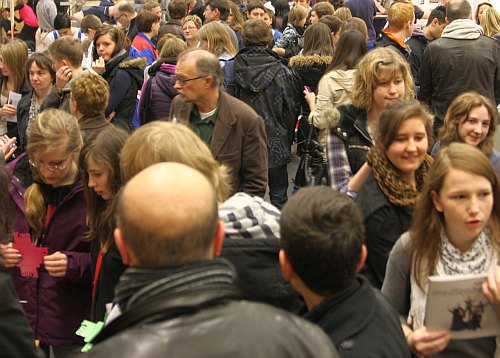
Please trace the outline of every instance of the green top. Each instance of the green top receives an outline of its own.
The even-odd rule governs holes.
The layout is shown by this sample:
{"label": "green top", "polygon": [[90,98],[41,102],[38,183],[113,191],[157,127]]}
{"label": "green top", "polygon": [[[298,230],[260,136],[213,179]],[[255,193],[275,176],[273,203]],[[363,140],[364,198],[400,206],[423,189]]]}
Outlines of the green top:
{"label": "green top", "polygon": [[205,119],[201,119],[201,117],[196,105],[194,105],[190,115],[190,121],[192,130],[209,146],[210,146],[214,129],[215,123],[217,118],[218,110],[218,106],[214,113]]}

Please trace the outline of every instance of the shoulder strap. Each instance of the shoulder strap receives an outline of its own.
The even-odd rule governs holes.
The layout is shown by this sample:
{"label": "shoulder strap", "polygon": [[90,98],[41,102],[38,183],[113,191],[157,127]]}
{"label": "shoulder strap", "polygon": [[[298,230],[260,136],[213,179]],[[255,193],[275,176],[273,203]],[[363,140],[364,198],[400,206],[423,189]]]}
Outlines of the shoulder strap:
{"label": "shoulder strap", "polygon": [[149,78],[144,89],[141,93],[141,100],[139,110],[139,118],[141,126],[150,122],[151,122],[152,118],[151,102],[152,86],[153,81],[156,75],[156,72],[151,73]]}
{"label": "shoulder strap", "polygon": [[224,76],[224,83],[223,88],[225,92],[233,96],[237,96],[237,90],[235,81],[234,68],[234,58],[232,58],[228,60],[224,60],[225,64],[223,68]]}

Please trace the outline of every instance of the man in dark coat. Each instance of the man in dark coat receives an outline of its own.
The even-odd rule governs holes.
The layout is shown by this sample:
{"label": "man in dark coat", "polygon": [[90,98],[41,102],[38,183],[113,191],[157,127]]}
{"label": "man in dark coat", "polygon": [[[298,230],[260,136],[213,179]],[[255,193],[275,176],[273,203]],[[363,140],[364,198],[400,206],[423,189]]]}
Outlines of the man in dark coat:
{"label": "man in dark coat", "polygon": [[276,54],[267,48],[273,40],[271,29],[263,20],[253,19],[245,22],[242,33],[244,47],[236,56],[234,60],[234,79],[236,87],[235,96],[249,105],[263,118],[266,126],[269,173],[269,195],[271,203],[280,209],[287,200],[288,179],[287,166],[291,157],[291,146],[296,122],[294,97],[292,86],[294,79],[292,72],[286,66],[281,63]]}
{"label": "man in dark coat", "polygon": [[216,56],[199,48],[182,54],[178,60],[176,68],[176,82],[175,87],[179,94],[172,102],[170,112],[170,119],[188,124],[210,148],[215,159],[227,165],[231,171],[232,179],[232,190],[231,195],[240,191],[263,197],[265,194],[268,182],[268,167],[267,140],[263,120],[253,109],[243,102],[221,91],[222,75],[219,62]]}
{"label": "man in dark coat", "polygon": [[339,357],[326,335],[317,327],[298,317],[268,305],[241,300],[233,285],[234,269],[225,259],[218,259],[224,238],[224,225],[218,219],[216,190],[203,174],[183,164],[170,162],[153,165],[139,173],[127,183],[118,201],[115,241],[124,261],[131,265],[123,274],[115,291],[116,302],[122,313],[108,324],[94,340],[97,345],[87,354],[91,357],[125,356],[130,357],[282,357]]}
{"label": "man in dark coat", "polygon": [[432,42],[425,48],[420,69],[421,77],[418,99],[427,103],[435,116],[434,126],[436,130],[442,125],[442,121],[451,102],[460,94],[469,91],[475,91],[487,97],[496,105],[500,104],[500,43],[494,39],[483,35],[483,29],[472,20],[472,11],[471,6],[467,0],[450,0],[446,10],[446,20],[448,24],[442,33],[441,38]]}
{"label": "man in dark coat", "polygon": [[327,187],[313,187],[302,189],[291,198],[282,210],[281,223],[281,235],[282,249],[279,257],[282,268],[283,275],[304,298],[308,311],[305,318],[323,328],[333,341],[342,357],[410,357],[410,352],[404,336],[397,312],[388,303],[378,290],[373,289],[367,281],[356,274],[363,266],[367,253],[363,240],[365,235],[362,217],[358,207],[350,198]]}

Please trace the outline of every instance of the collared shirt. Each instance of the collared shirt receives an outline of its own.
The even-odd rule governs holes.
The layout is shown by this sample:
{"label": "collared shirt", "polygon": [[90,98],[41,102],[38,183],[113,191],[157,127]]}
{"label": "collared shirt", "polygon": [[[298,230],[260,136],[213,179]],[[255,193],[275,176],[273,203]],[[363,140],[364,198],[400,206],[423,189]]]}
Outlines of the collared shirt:
{"label": "collared shirt", "polygon": [[194,105],[190,115],[190,119],[191,127],[196,134],[209,146],[210,146],[212,138],[216,120],[217,120],[218,110],[219,107],[217,106],[213,113],[203,119],[196,105]]}

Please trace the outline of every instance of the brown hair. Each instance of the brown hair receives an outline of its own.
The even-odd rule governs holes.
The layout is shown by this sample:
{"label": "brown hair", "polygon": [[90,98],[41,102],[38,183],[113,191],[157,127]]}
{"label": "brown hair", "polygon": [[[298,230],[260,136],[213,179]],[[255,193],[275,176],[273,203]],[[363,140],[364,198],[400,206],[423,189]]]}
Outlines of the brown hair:
{"label": "brown hair", "polygon": [[93,57],[96,61],[99,57],[97,51],[97,42],[100,37],[105,35],[109,35],[111,39],[115,44],[115,46],[111,57],[113,57],[120,51],[130,46],[124,32],[119,29],[109,25],[104,25],[98,30],[97,30],[94,36],[94,40]]}
{"label": "brown hair", "polygon": [[498,113],[496,109],[488,98],[483,96],[476,92],[467,92],[460,95],[453,100],[447,110],[444,120],[443,126],[439,133],[439,138],[442,146],[446,146],[453,142],[462,142],[462,140],[459,136],[459,129],[464,124],[473,108],[485,106],[490,116],[490,123],[488,133],[486,137],[482,142],[478,144],[477,148],[487,155],[492,151],[494,145],[496,128],[498,123]]}
{"label": "brown hair", "polygon": [[439,194],[442,188],[445,179],[450,170],[455,169],[478,175],[485,178],[491,183],[493,199],[493,209],[487,225],[491,232],[492,245],[498,253],[500,246],[500,191],[498,177],[489,159],[475,147],[461,143],[452,143],[447,147],[443,148],[435,158],[426,178],[426,181],[417,202],[410,230],[412,255],[411,260],[412,275],[419,287],[423,288],[427,278],[434,273],[438,261],[440,240],[440,236],[445,224],[445,220],[443,214],[437,211],[432,200],[432,192]]}
{"label": "brown hair", "polygon": [[[0,53],[2,57],[3,62],[7,65],[10,70],[12,74],[13,80],[16,90],[20,90],[21,87],[26,77],[26,72],[25,68],[28,58],[28,48],[25,42],[21,40],[14,40],[4,45],[0,48]],[[6,79],[2,84],[2,92],[4,87],[5,89],[7,84]]]}
{"label": "brown hair", "polygon": [[93,117],[104,113],[109,100],[110,93],[109,90],[109,86],[107,82],[102,76],[88,73],[79,76],[71,82],[71,99],[76,102],[78,111],[86,117]]}
{"label": "brown hair", "polygon": [[273,42],[273,38],[271,29],[263,20],[257,19],[250,19],[245,22],[241,33],[243,41],[244,46],[262,46],[266,47]]}
{"label": "brown hair", "polygon": [[160,22],[160,20],[156,14],[150,11],[145,10],[141,10],[138,14],[136,18],[136,23],[137,29],[139,32],[148,33],[152,31],[152,27],[154,23]]}

